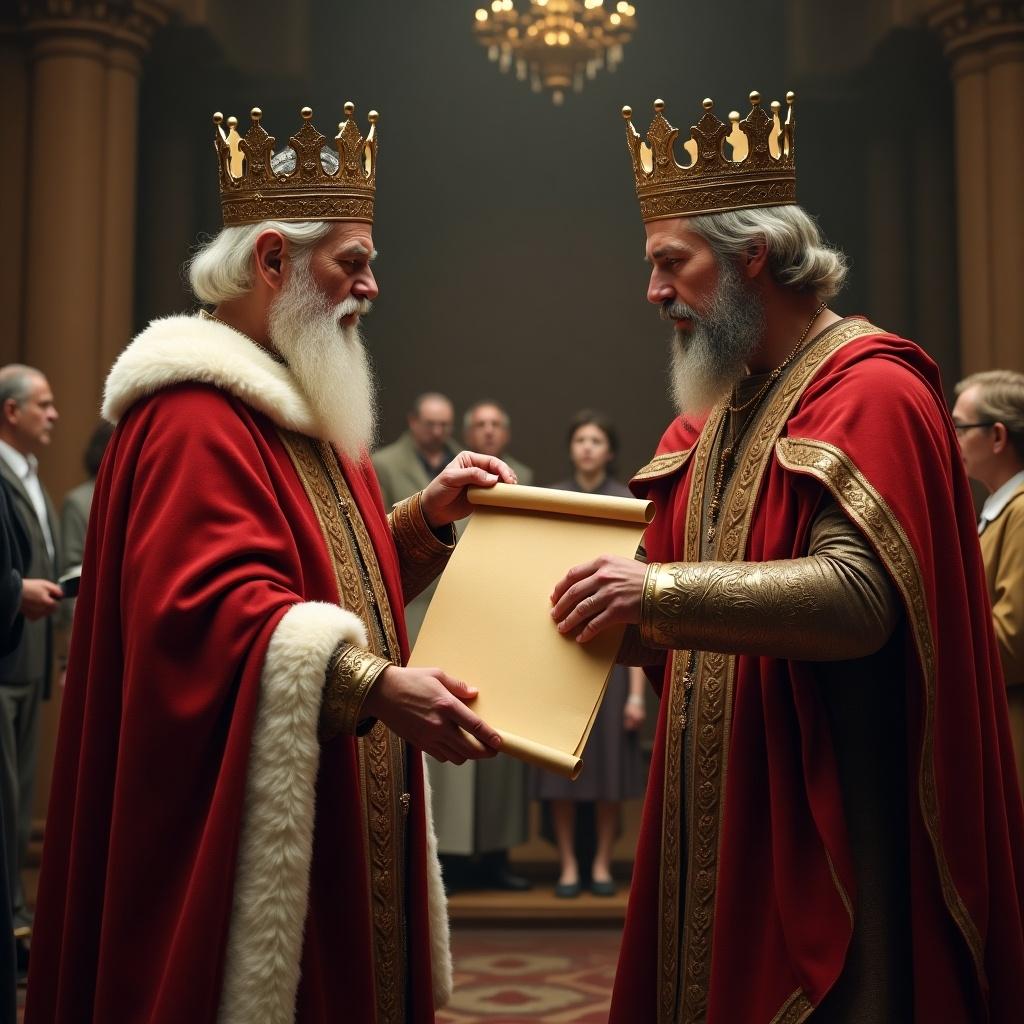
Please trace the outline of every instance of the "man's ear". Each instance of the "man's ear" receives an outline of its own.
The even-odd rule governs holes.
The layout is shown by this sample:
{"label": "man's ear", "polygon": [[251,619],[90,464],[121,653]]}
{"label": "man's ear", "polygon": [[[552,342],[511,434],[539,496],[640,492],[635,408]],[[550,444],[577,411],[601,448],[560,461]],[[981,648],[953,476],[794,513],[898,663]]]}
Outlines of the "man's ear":
{"label": "man's ear", "polygon": [[994,454],[1002,454],[1006,449],[1009,442],[1009,436],[1006,426],[1001,422],[995,422],[992,427],[992,450]]}
{"label": "man's ear", "polygon": [[284,263],[287,256],[288,242],[281,233],[271,228],[260,233],[255,242],[253,256],[255,273],[258,279],[273,291],[280,291],[284,284]]}
{"label": "man's ear", "polygon": [[16,414],[19,408],[19,404],[15,398],[9,398],[3,402],[2,411],[3,422],[13,425],[17,418]]}
{"label": "man's ear", "polygon": [[752,241],[741,255],[739,261],[742,272],[750,279],[756,278],[766,266],[768,257],[768,249],[766,240],[762,238],[757,238]]}

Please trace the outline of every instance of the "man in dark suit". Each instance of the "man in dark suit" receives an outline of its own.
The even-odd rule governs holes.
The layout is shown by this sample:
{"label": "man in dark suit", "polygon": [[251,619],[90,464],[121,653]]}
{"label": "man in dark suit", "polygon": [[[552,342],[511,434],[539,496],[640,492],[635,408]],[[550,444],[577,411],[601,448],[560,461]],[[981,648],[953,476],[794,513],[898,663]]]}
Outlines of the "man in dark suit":
{"label": "man in dark suit", "polygon": [[52,617],[58,608],[62,590],[54,581],[59,562],[57,520],[52,504],[37,476],[38,456],[48,445],[58,415],[51,390],[44,374],[30,367],[14,364],[0,368],[0,473],[7,484],[14,511],[29,537],[30,558],[23,574],[20,607],[25,620],[21,639],[15,648],[0,660],[0,798],[4,811],[4,845],[8,864],[15,932],[28,927],[31,922],[21,883],[21,872],[31,830],[32,801],[41,700],[48,696],[52,658]]}

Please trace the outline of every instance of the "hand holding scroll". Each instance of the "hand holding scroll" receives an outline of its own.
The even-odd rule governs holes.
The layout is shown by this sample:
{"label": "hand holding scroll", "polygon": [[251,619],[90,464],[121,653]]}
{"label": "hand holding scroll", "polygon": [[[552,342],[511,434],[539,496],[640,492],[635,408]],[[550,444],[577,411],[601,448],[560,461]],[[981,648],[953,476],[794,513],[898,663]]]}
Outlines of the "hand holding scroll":
{"label": "hand holding scroll", "polygon": [[422,491],[421,498],[423,514],[430,526],[436,528],[464,518],[470,515],[474,509],[465,492],[472,487],[490,488],[500,481],[511,485],[517,482],[515,475],[505,462],[495,457],[463,451]]}
{"label": "hand holding scroll", "polygon": [[572,568],[556,586],[551,596],[553,607],[551,614],[560,632],[567,633],[580,629],[575,639],[582,643],[589,641],[603,630],[615,624],[639,623],[644,580],[648,565],[633,559],[610,556],[602,556],[593,561]]}

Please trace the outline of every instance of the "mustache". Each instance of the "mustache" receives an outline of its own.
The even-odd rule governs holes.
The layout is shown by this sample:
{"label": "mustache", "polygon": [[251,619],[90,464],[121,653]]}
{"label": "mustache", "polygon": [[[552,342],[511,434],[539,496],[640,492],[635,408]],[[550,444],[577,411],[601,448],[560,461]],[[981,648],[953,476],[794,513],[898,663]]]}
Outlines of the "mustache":
{"label": "mustache", "polygon": [[661,304],[660,314],[660,318],[666,321],[671,320],[690,319],[696,322],[701,322],[702,318],[698,312],[690,306],[685,303],[678,301],[667,300]]}
{"label": "mustache", "polygon": [[367,315],[372,309],[372,304],[370,300],[366,299],[360,299],[350,296],[336,306],[332,312],[332,316],[338,319],[355,314],[361,315]]}

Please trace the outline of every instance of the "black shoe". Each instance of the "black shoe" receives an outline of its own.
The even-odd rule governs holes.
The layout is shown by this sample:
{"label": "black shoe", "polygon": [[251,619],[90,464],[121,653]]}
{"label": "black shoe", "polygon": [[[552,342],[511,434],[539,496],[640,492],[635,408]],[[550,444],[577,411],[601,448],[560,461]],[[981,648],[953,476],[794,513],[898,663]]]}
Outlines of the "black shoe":
{"label": "black shoe", "polygon": [[573,883],[557,883],[554,890],[556,898],[564,899],[575,898],[579,896],[581,891],[581,885],[578,881]]}
{"label": "black shoe", "polygon": [[515,874],[507,870],[499,870],[481,874],[482,885],[486,888],[507,891],[527,891],[532,889],[532,884],[526,877]]}

